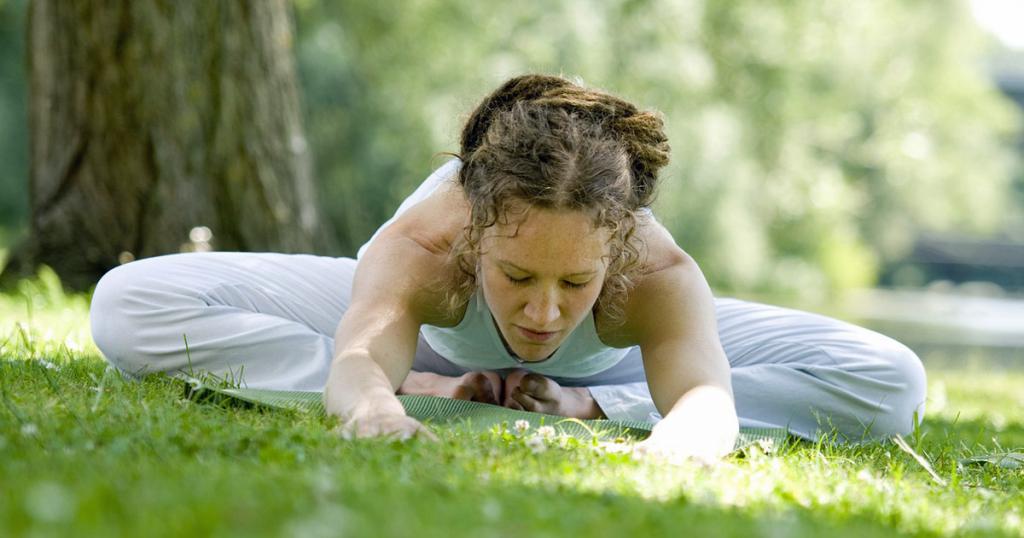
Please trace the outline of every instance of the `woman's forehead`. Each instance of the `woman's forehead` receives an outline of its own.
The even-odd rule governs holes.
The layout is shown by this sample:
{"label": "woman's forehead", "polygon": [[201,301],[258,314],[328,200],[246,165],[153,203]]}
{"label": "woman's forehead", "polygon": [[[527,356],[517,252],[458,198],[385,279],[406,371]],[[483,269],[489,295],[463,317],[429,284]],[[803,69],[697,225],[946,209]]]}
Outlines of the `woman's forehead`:
{"label": "woman's forehead", "polygon": [[610,234],[607,229],[595,227],[592,218],[582,211],[541,209],[534,207],[503,223],[496,224],[485,231],[481,241],[482,254],[531,272],[543,269],[576,272],[592,272],[603,266]]}
{"label": "woman's forehead", "polygon": [[532,205],[517,200],[506,204],[500,211],[501,215],[493,226],[489,229],[492,234],[499,235],[515,234],[518,229],[524,227],[546,227],[555,226],[561,229],[576,231],[583,233],[601,233],[592,212],[582,209],[554,208]]}

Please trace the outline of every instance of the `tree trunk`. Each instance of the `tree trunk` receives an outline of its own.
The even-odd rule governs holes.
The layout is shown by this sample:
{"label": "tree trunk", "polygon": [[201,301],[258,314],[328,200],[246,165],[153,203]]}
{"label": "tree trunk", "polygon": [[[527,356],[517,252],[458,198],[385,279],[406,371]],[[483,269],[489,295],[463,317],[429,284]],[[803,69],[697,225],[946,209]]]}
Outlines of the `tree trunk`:
{"label": "tree trunk", "polygon": [[204,232],[189,234],[193,229],[210,228],[215,249],[296,252],[329,247],[330,235],[320,224],[311,175],[311,160],[302,129],[293,53],[292,21],[287,0],[33,0],[29,15],[31,236],[13,252],[2,281],[24,275],[40,263],[53,267],[69,288],[85,289],[120,261],[206,247]]}

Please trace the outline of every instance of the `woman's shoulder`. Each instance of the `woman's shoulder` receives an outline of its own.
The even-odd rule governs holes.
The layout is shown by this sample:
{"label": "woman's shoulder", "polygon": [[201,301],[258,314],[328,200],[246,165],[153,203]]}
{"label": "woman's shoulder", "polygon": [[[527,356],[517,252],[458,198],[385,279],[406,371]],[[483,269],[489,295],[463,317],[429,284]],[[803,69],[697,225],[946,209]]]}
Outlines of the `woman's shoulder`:
{"label": "woman's shoulder", "polygon": [[447,256],[455,241],[469,222],[470,208],[462,189],[454,177],[443,183],[427,197],[397,217],[396,221],[387,229],[388,235],[406,238],[415,242],[431,253]]}
{"label": "woman's shoulder", "polygon": [[[641,304],[650,298],[676,295],[679,290],[693,289],[693,285],[704,283],[704,278],[695,260],[677,244],[670,232],[649,213],[638,221],[637,233],[643,246],[641,253],[640,267],[632,287],[627,291],[620,316],[615,318],[599,313],[595,320],[598,332],[602,341],[615,347],[622,347],[636,344],[634,328],[657,320],[631,319],[638,316],[646,316],[651,312]],[[665,289],[669,287],[679,289]]]}
{"label": "woman's shoulder", "polygon": [[431,325],[444,326],[458,324],[463,312],[450,312],[445,308],[447,292],[461,273],[449,253],[468,221],[469,211],[460,187],[455,182],[441,186],[429,196],[404,212],[373,241],[370,249],[360,262],[366,269],[375,270],[374,264],[400,267],[405,286],[395,287],[405,289],[423,322]]}
{"label": "woman's shoulder", "polygon": [[655,219],[652,213],[645,212],[638,221],[637,233],[644,247],[641,262],[640,274],[644,275],[657,272],[670,267],[686,266],[691,264],[695,266],[696,262],[679,246],[667,228]]}

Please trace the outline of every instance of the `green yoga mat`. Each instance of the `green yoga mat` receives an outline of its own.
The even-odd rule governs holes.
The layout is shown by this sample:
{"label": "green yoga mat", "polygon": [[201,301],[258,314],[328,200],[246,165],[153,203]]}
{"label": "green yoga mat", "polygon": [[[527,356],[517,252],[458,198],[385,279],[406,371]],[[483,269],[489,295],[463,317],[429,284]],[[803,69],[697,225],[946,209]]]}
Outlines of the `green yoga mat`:
{"label": "green yoga mat", "polygon": [[[506,424],[510,429],[518,420],[525,420],[532,429],[545,425],[554,427],[558,433],[563,433],[586,440],[596,437],[600,440],[623,438],[642,439],[649,435],[653,424],[640,421],[588,420],[569,419],[560,416],[515,410],[490,404],[430,396],[398,395],[409,416],[431,425],[460,424],[476,431],[490,431],[495,425]],[[205,384],[195,379],[185,379],[185,396],[196,401],[246,405],[274,409],[288,409],[304,412],[323,414],[322,392],[312,391],[281,391],[260,389],[228,388]],[[779,428],[741,428],[735,449],[739,450],[756,443],[770,442],[778,447],[788,439],[787,430]]]}

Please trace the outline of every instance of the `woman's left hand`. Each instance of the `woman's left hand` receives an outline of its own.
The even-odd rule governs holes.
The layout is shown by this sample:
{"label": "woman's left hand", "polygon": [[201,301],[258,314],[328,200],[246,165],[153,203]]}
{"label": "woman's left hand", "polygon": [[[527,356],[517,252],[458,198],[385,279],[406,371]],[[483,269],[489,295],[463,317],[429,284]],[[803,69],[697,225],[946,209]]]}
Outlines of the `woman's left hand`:
{"label": "woman's left hand", "polygon": [[686,460],[712,465],[733,451],[739,428],[738,422],[731,396],[714,387],[702,387],[690,391],[664,419],[656,424],[649,438],[635,445],[634,454],[640,457],[650,457],[678,465]]}
{"label": "woman's left hand", "polygon": [[523,370],[516,370],[508,375],[504,382],[503,406],[514,409],[584,419],[604,418],[604,414],[586,387],[563,387],[553,380],[542,375]]}

